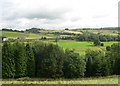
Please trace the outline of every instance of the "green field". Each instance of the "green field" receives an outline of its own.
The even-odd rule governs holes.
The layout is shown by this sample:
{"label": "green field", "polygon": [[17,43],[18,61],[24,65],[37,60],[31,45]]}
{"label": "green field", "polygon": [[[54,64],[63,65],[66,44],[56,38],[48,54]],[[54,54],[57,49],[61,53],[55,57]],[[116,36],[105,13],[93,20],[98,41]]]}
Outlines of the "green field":
{"label": "green field", "polygon": [[3,84],[118,84],[118,76],[107,76],[109,77],[105,77],[93,78],[85,78],[71,79],[55,79],[57,80],[51,79],[41,79],[37,78],[27,79],[20,79],[22,80],[18,79],[17,80],[13,79],[7,79],[2,81]]}
{"label": "green field", "polygon": [[59,37],[57,38],[66,37],[75,37],[71,35],[58,35],[50,34],[46,34],[44,35],[49,36],[53,38]]}
{"label": "green field", "polygon": [[16,39],[17,38],[20,36],[25,36],[27,40],[28,39],[40,39],[42,37],[52,38],[49,36],[47,36],[43,34],[38,34],[28,33],[14,32],[6,31],[2,31],[2,36],[4,37]]}
{"label": "green field", "polygon": [[66,49],[70,49],[76,52],[77,53],[81,54],[79,55],[84,55],[86,50],[88,49],[97,50],[101,50],[105,51],[106,50],[106,46],[109,46],[113,44],[114,43],[119,43],[117,42],[101,42],[104,43],[104,46],[95,46],[94,47],[93,42],[87,42],[73,41],[59,41],[58,44],[60,46],[65,50]]}
{"label": "green field", "polygon": [[4,37],[16,39],[17,38],[20,36],[25,36],[27,40],[28,39],[40,39],[42,37],[50,38],[54,38],[59,37],[57,38],[66,37],[72,37],[74,36],[68,35],[61,35],[47,34],[42,33],[44,34],[37,33],[39,34],[33,33],[27,33],[23,32],[25,33],[17,32],[3,31],[2,32],[2,36]]}

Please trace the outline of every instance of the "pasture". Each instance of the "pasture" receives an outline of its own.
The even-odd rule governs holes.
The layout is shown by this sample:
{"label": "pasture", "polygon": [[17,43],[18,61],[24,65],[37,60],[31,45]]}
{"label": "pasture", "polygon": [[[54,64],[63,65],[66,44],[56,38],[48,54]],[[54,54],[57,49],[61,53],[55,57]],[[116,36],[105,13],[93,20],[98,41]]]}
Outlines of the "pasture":
{"label": "pasture", "polygon": [[72,33],[79,34],[83,34],[81,32],[68,30],[41,30],[38,32],[43,33],[53,33],[57,32],[62,33]]}
{"label": "pasture", "polygon": [[[57,38],[66,37],[74,37],[71,35],[56,35],[52,34],[40,33],[41,34],[37,33],[29,33],[23,32],[25,33],[17,32],[3,31],[2,32],[2,36],[5,37],[15,39],[19,37],[20,36],[25,36],[27,40],[28,39],[41,39],[41,37],[52,38],[54,38],[59,37]],[[0,32],[1,32],[1,31],[0,30]]]}
{"label": "pasture", "polygon": [[17,38],[20,36],[25,36],[27,40],[28,39],[41,39],[39,38],[43,37],[52,38],[49,36],[47,36],[43,34],[37,34],[31,33],[27,33],[23,32],[25,33],[18,32],[14,32],[6,31],[2,31],[2,36],[4,37],[16,39]]}
{"label": "pasture", "polygon": [[95,46],[94,47],[93,42],[88,42],[74,41],[59,41],[58,44],[60,46],[65,50],[66,49],[70,49],[76,52],[77,53],[81,54],[79,55],[84,55],[86,50],[88,49],[97,50],[101,50],[105,51],[106,50],[106,46],[109,46],[113,44],[114,43],[119,43],[117,42],[100,42],[105,44],[103,45],[105,46]]}

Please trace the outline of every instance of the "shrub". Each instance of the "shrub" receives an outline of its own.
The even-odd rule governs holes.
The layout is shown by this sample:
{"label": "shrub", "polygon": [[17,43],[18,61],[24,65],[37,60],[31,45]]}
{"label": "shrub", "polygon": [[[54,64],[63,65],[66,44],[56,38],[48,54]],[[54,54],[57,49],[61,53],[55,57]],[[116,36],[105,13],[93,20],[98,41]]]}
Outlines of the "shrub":
{"label": "shrub", "polygon": [[104,43],[101,43],[101,46],[104,46]]}

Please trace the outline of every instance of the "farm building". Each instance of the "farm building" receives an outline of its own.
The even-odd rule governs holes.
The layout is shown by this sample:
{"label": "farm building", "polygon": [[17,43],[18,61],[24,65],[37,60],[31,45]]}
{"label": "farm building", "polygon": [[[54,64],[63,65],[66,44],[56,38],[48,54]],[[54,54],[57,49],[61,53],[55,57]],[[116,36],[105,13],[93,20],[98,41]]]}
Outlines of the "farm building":
{"label": "farm building", "polygon": [[8,38],[3,38],[3,41],[8,41]]}
{"label": "farm building", "polygon": [[8,38],[6,37],[1,37],[0,35],[0,39],[3,41],[8,41]]}
{"label": "farm building", "polygon": [[26,37],[24,36],[19,36],[18,40],[19,39],[24,39],[25,41]]}

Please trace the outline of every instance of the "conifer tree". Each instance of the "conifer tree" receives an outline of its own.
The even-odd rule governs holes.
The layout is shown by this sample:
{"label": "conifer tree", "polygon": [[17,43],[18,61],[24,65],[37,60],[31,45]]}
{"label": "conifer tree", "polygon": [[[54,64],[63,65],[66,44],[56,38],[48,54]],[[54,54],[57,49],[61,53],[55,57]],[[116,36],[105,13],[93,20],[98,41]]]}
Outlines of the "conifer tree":
{"label": "conifer tree", "polygon": [[15,74],[16,72],[15,76],[16,78],[21,77],[23,77],[27,75],[27,63],[26,65],[27,59],[25,49],[25,45],[24,44],[19,42],[18,40],[17,42],[16,42],[13,44],[14,48],[14,52],[15,66],[16,71]]}
{"label": "conifer tree", "polygon": [[31,46],[29,45],[31,44],[27,44],[26,47],[26,51],[27,63],[26,62],[27,66],[27,76],[32,77],[36,76],[35,75],[35,60],[33,51]]}
{"label": "conifer tree", "polygon": [[11,44],[7,42],[5,42],[4,44],[3,42],[2,53],[2,77],[5,78],[14,78],[15,76],[15,64],[14,57],[13,48]]}
{"label": "conifer tree", "polygon": [[89,77],[92,75],[92,57],[88,57],[88,61],[86,63],[86,76]]}

